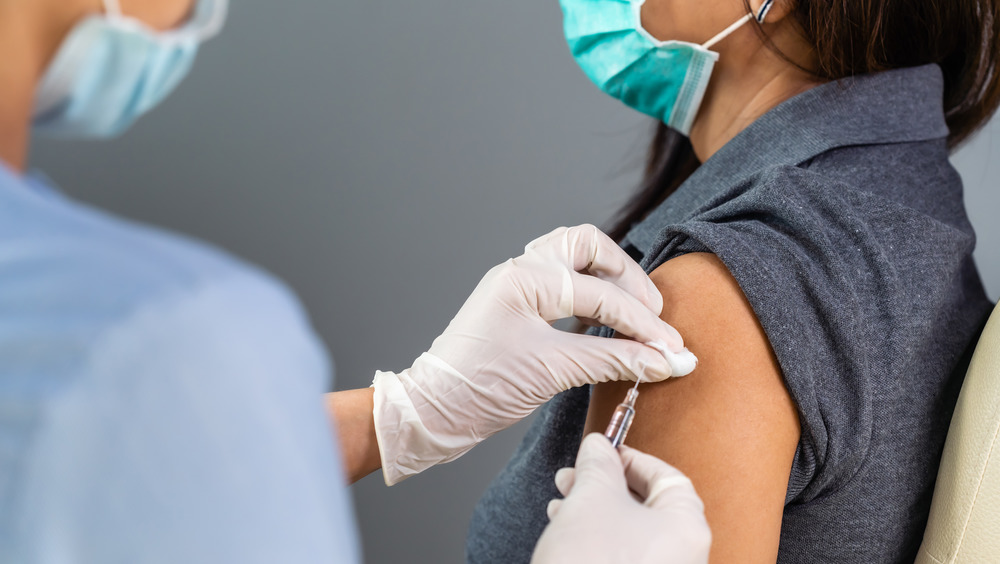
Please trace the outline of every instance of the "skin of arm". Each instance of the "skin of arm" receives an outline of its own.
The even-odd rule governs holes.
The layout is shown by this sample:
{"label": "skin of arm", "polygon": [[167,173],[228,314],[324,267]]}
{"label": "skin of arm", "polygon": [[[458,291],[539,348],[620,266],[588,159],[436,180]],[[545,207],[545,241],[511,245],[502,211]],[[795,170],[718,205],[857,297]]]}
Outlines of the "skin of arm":
{"label": "skin of arm", "polygon": [[328,414],[337,432],[345,474],[351,484],[381,468],[381,459],[376,437],[373,413],[374,405],[374,388],[364,388],[360,389],[328,393],[324,398]]}
{"label": "skin of arm", "polygon": [[[715,254],[691,253],[668,261],[650,275],[665,299],[662,317],[685,336],[685,343],[699,358],[698,368],[687,377],[641,386],[633,425],[625,443],[671,463],[689,476],[704,502],[713,540],[710,561],[714,563],[733,562],[772,563],[776,561],[787,482],[801,431],[797,411],[785,386],[782,374],[765,333],[737,283]],[[594,386],[585,432],[603,432],[616,406],[623,400],[629,383],[613,383]]]}

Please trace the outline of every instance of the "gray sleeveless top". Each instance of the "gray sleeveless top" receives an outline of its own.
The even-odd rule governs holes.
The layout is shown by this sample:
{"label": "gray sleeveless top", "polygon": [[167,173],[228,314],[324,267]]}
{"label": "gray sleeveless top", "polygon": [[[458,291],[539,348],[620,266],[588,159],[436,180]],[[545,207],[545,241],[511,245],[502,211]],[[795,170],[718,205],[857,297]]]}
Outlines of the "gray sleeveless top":
{"label": "gray sleeveless top", "polygon": [[[801,436],[788,485],[778,562],[913,562],[926,522],[937,466],[961,380],[965,353],[991,309],[971,257],[976,239],[964,209],[960,177],[949,164],[942,99],[944,82],[938,66],[930,65],[847,79],[817,87],[781,104],[751,125],[703,164],[677,191],[628,234],[625,244],[649,273],[671,258],[690,252],[712,252],[722,260],[743,289],[769,339],[801,418]],[[557,468],[573,465],[589,403],[589,388],[579,388],[557,396],[544,407],[506,468],[495,479],[475,509],[466,543],[469,563],[526,563],[546,522],[546,503],[558,495],[552,480]]]}

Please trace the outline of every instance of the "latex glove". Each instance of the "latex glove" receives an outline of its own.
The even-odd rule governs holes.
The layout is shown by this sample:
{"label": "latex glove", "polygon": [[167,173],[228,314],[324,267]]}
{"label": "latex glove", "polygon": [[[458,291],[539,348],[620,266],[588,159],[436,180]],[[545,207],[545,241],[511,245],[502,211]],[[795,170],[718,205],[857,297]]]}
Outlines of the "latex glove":
{"label": "latex glove", "polygon": [[[521,420],[558,393],[581,385],[620,379],[657,381],[691,372],[697,360],[684,347],[680,334],[658,318],[663,299],[645,272],[609,238],[592,225],[558,229],[528,245],[524,254],[495,267],[485,276],[442,335],[435,339],[430,349],[402,373],[377,372],[374,382],[374,419],[385,481],[390,486],[433,465],[454,460],[489,436]],[[573,316],[594,320],[636,340],[610,339],[559,331],[550,322]],[[665,347],[662,354],[644,342],[658,342]]]}
{"label": "latex glove", "polygon": [[711,534],[704,516],[704,508],[689,479],[678,470],[657,458],[625,446],[616,451],[605,436],[595,433],[585,437],[578,454],[575,469],[561,469],[556,476],[556,485],[566,499],[550,501],[548,511],[550,522],[538,542],[532,560],[532,564],[550,564],[591,562],[633,564],[653,563],[664,564],[704,563],[708,561]]}

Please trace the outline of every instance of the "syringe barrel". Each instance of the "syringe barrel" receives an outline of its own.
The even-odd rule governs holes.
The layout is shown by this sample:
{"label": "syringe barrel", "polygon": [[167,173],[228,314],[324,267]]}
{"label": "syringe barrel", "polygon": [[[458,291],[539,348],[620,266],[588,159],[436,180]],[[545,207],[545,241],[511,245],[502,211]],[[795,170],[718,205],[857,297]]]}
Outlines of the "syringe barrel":
{"label": "syringe barrel", "polygon": [[624,442],[632,422],[635,413],[634,408],[626,403],[622,403],[616,408],[612,418],[605,432],[605,436],[611,441],[612,445],[616,448]]}

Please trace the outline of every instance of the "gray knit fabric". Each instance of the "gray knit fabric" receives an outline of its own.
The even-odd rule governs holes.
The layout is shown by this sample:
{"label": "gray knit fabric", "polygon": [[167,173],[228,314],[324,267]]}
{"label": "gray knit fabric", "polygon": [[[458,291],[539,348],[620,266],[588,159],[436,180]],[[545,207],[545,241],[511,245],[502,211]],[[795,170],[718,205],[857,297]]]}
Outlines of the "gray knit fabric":
{"label": "gray knit fabric", "polygon": [[[781,531],[779,562],[912,562],[923,534],[939,458],[964,370],[965,353],[991,309],[972,260],[975,237],[964,210],[960,177],[949,164],[942,102],[943,80],[939,67],[931,65],[848,79],[820,86],[781,104],[750,126],[703,164],[681,188],[628,234],[626,245],[648,272],[686,252],[712,252],[722,260],[742,288],[766,332],[800,415],[802,432],[791,473]],[[589,400],[589,389],[581,388],[560,395],[545,406],[521,446],[476,507],[466,545],[469,563],[526,563],[546,522],[545,503],[558,495],[552,481],[556,469],[571,465],[580,441]]]}

